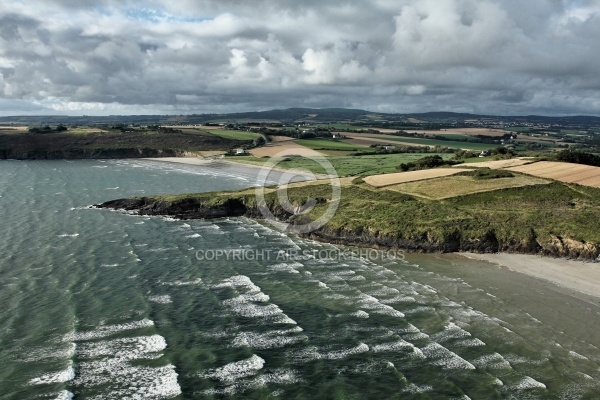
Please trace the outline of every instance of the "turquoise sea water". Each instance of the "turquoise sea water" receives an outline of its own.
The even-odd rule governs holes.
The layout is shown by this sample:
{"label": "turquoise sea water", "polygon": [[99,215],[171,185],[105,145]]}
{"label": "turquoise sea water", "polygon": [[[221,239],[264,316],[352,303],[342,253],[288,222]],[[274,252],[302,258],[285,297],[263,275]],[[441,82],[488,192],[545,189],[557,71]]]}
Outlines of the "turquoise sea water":
{"label": "turquoise sea water", "polygon": [[[206,168],[147,161],[1,162],[0,172],[0,399],[168,399],[172,398],[331,399],[491,398],[544,399],[598,398],[600,394],[600,341],[596,328],[600,327],[598,302],[577,297],[522,276],[461,258],[408,255],[405,260],[373,259],[328,259],[324,254],[337,254],[338,247],[286,236],[258,222],[242,218],[211,221],[176,221],[87,208],[91,204],[134,195],[235,189],[255,185],[255,174],[231,167]],[[216,257],[218,250],[236,251],[245,257]],[[278,251],[295,252],[298,256],[287,260]]]}

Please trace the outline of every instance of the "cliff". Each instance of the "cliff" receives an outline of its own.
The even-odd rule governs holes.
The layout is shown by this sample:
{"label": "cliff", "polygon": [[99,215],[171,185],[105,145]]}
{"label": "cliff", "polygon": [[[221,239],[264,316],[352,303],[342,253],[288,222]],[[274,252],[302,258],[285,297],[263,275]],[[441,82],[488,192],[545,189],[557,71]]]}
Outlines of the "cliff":
{"label": "cliff", "polygon": [[[386,205],[380,203],[390,200],[379,194],[379,208],[372,202],[368,208],[360,203],[369,202],[368,192],[359,193],[346,190],[346,197],[335,216],[323,227],[309,234],[300,235],[310,239],[336,244],[387,249],[400,249],[413,252],[466,252],[489,253],[503,252],[542,255],[584,260],[598,260],[600,253],[600,241],[596,240],[598,233],[595,223],[599,212],[595,211],[595,221],[584,218],[569,224],[558,223],[556,209],[537,209],[537,215],[526,215],[525,206],[511,215],[500,211],[502,218],[498,219],[498,210],[491,211],[471,206],[466,216],[461,206],[444,203],[432,204],[394,194],[395,200]],[[228,193],[149,197],[113,200],[96,206],[102,208],[128,211],[141,215],[159,215],[182,219],[204,219],[245,216],[252,218],[261,218],[253,192]],[[311,216],[291,216],[279,205],[273,194],[267,197],[267,206],[280,220],[292,223],[307,223]],[[319,197],[319,186],[288,193],[291,199],[296,195]],[[540,188],[506,190],[497,197],[508,202],[516,190],[520,194]],[[569,189],[558,183],[552,190],[561,191]],[[547,192],[543,199],[557,194]]]}

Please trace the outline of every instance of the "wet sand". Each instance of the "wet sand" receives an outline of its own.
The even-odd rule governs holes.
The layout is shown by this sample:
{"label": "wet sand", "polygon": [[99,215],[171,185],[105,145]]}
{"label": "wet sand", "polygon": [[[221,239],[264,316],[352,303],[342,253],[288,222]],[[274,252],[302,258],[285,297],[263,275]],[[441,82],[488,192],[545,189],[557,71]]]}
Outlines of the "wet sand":
{"label": "wet sand", "polygon": [[596,263],[544,257],[533,255],[509,254],[505,253],[489,254],[460,253],[464,256],[473,259],[489,262],[533,277],[551,282],[559,286],[595,297],[600,297],[600,263]]}

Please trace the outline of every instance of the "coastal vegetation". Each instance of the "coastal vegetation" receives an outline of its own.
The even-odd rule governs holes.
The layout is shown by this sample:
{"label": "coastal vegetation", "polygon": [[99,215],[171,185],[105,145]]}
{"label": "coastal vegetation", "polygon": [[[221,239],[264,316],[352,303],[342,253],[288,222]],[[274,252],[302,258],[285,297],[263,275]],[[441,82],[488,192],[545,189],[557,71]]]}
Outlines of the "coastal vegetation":
{"label": "coastal vegetation", "polygon": [[[306,236],[311,238],[340,244],[403,249],[426,252],[452,252],[457,251],[496,252],[500,251],[539,254],[594,260],[600,255],[600,232],[597,228],[597,217],[600,212],[600,189],[540,180],[528,177],[478,181],[473,177],[462,176],[451,178],[467,182],[507,182],[491,191],[477,192],[477,186],[472,186],[474,193],[465,193],[449,198],[426,198],[415,188],[406,187],[404,194],[397,190],[378,189],[364,183],[359,179],[343,185],[340,208],[327,225]],[[191,195],[160,196],[117,200],[105,203],[100,207],[134,210],[140,214],[155,215],[168,215],[182,219],[236,216],[261,217],[253,189],[239,192],[206,193]],[[291,203],[299,207],[309,199],[317,199],[317,205],[308,215],[292,216],[279,204],[274,188],[266,191],[267,205],[278,218],[291,222],[308,222],[322,214],[331,200],[331,187],[327,184],[289,186],[287,193]],[[430,181],[434,188],[438,182]]]}
{"label": "coastal vegetation", "polygon": [[35,128],[25,131],[0,131],[0,159],[69,159],[104,158],[123,158],[181,156],[199,151],[227,150],[241,145],[251,145],[252,142],[230,139],[200,132],[165,131],[160,129],[141,129],[131,128],[127,129],[108,127],[101,131],[90,131],[75,129],[75,134],[70,130],[59,129],[57,132],[57,128],[43,128],[39,131]]}

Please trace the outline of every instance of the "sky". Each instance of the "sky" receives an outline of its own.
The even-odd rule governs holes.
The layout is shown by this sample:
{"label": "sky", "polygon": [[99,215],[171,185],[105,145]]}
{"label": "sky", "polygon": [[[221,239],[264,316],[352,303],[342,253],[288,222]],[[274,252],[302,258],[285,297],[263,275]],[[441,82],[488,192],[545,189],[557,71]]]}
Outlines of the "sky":
{"label": "sky", "polygon": [[357,108],[377,112],[412,113],[434,111],[465,112],[496,115],[600,115],[600,0],[217,0],[26,0],[0,0],[0,115],[49,115],[180,114],[222,113],[300,107],[321,108],[332,107]]}

